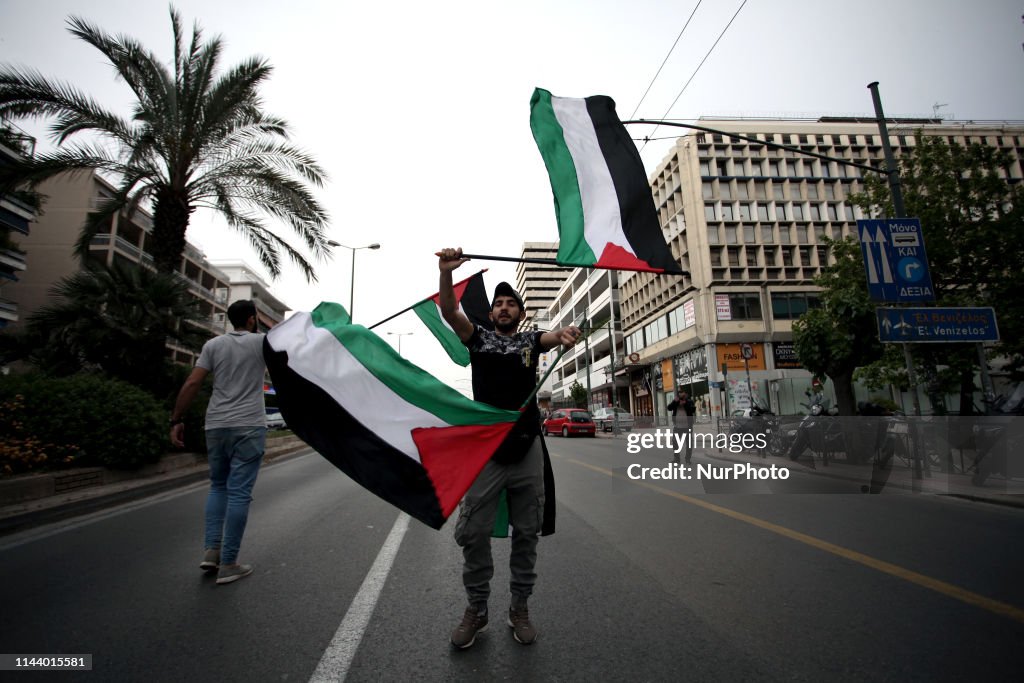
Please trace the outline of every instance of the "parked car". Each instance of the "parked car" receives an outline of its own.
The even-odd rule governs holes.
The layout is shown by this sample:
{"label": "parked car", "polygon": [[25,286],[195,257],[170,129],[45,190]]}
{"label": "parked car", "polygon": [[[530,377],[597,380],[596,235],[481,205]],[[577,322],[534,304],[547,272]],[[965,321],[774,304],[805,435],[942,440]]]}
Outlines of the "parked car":
{"label": "parked car", "polygon": [[559,409],[552,412],[548,418],[543,422],[542,429],[544,435],[557,433],[564,437],[575,435],[586,435],[592,437],[596,436],[596,426],[589,412],[582,409]]}
{"label": "parked car", "polygon": [[594,412],[593,419],[598,429],[600,429],[605,432],[612,432],[617,417],[619,428],[624,431],[629,431],[633,428],[634,420],[633,415],[624,409],[620,408],[601,408]]}
{"label": "parked car", "polygon": [[287,427],[286,423],[279,409],[275,408],[266,408],[266,414],[267,430],[273,430],[286,429]]}

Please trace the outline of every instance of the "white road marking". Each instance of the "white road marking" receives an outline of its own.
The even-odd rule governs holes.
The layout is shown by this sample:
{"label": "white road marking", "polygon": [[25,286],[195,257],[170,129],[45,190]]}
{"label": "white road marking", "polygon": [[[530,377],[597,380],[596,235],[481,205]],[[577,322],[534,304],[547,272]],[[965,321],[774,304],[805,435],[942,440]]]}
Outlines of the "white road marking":
{"label": "white road marking", "polygon": [[397,519],[347,612],[310,679],[311,683],[341,682],[345,680],[348,672],[391,568],[395,557],[409,525],[409,516],[402,512]]}

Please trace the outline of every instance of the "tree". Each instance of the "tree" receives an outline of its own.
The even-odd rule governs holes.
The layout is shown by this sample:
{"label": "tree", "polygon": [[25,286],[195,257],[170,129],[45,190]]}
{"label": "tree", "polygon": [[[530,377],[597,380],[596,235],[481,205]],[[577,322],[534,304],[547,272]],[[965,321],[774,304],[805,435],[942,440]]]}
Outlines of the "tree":
{"label": "tree", "polygon": [[[133,212],[146,201],[152,204],[154,229],[151,249],[159,272],[177,271],[185,246],[185,235],[192,213],[201,207],[216,211],[249,242],[273,277],[281,273],[280,251],[286,253],[311,282],[317,277],[304,255],[279,236],[264,221],[265,216],[284,222],[318,259],[329,254],[324,232],[328,216],[307,185],[322,187],[326,175],[311,156],[288,143],[288,123],[263,112],[257,88],[269,77],[272,68],[264,59],[252,58],[220,74],[219,62],[223,47],[220,37],[205,42],[197,23],[187,46],[178,11],[170,9],[174,40],[173,73],[156,55],[128,36],[111,36],[77,16],[68,20],[70,32],[99,50],[133,92],[135,100],[131,121],[107,110],[72,85],[49,80],[36,71],[0,65],[0,118],[43,117],[54,119],[49,131],[58,146],[56,152],[37,155],[0,172],[0,194],[26,184],[32,188],[51,176],[71,171],[93,170],[118,177],[116,194],[89,218],[78,244],[78,254],[86,254],[91,238],[111,216],[121,211]],[[95,134],[93,142],[68,142],[83,131]]]}
{"label": "tree", "polygon": [[814,282],[821,287],[821,306],[812,309],[793,323],[794,348],[802,364],[815,375],[828,377],[833,380],[839,412],[843,415],[856,415],[855,397],[853,389],[854,371],[859,367],[878,359],[883,352],[878,339],[874,306],[869,298],[860,247],[853,238],[829,241],[835,261],[824,269]]}
{"label": "tree", "polygon": [[[1007,359],[1011,373],[1020,374],[1024,368],[1024,255],[1024,188],[1019,184],[1008,184],[1005,178],[1010,176],[1011,156],[997,148],[980,144],[958,145],[936,136],[925,136],[918,131],[911,151],[898,159],[907,215],[920,218],[938,306],[991,306],[996,310],[1001,339],[994,351]],[[945,392],[959,389],[961,396],[961,413],[970,413],[978,358],[972,344],[929,344],[914,346],[913,353],[934,403]],[[889,188],[880,178],[866,178],[865,191],[850,200],[875,214],[894,215]],[[873,368],[870,372],[900,374],[889,362],[885,369]]]}
{"label": "tree", "polygon": [[575,406],[579,408],[586,408],[589,396],[586,388],[577,381],[576,380],[570,388],[570,395]]}
{"label": "tree", "polygon": [[0,336],[5,361],[26,360],[51,376],[67,376],[83,370],[98,368],[112,376],[143,388],[161,398],[173,389],[170,362],[166,357],[166,340],[172,339],[185,349],[197,350],[209,335],[195,325],[201,318],[195,299],[188,293],[188,284],[179,278],[132,265],[116,263],[112,267],[92,263],[89,268],[59,281],[50,292],[57,300],[29,315],[24,331]]}

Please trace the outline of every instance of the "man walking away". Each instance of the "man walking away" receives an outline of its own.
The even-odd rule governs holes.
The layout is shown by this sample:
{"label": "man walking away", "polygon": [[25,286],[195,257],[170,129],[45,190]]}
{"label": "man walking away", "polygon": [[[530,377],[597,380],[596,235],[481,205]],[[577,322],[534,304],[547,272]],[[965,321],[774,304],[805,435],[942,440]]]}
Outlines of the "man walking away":
{"label": "man walking away", "polygon": [[199,568],[207,572],[217,571],[216,584],[229,584],[252,573],[253,566],[238,563],[237,559],[247,520],[252,491],[264,452],[267,431],[263,392],[265,366],[262,351],[264,335],[257,332],[256,308],[251,300],[240,300],[231,304],[226,313],[235,330],[210,340],[204,345],[195,367],[179,392],[171,418],[171,443],[183,448],[184,421],[182,417],[198,393],[207,375],[213,374],[213,392],[207,408],[205,425],[210,477],[210,487],[205,510],[205,552]]}

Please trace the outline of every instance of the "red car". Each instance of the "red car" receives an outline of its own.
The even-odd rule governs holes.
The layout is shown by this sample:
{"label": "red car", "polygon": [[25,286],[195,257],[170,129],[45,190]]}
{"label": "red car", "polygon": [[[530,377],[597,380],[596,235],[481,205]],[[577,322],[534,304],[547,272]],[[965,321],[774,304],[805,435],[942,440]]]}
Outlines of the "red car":
{"label": "red car", "polygon": [[552,412],[550,416],[543,422],[542,428],[544,435],[558,433],[565,437],[576,435],[586,435],[592,437],[596,437],[596,426],[589,412],[582,409],[560,409]]}

